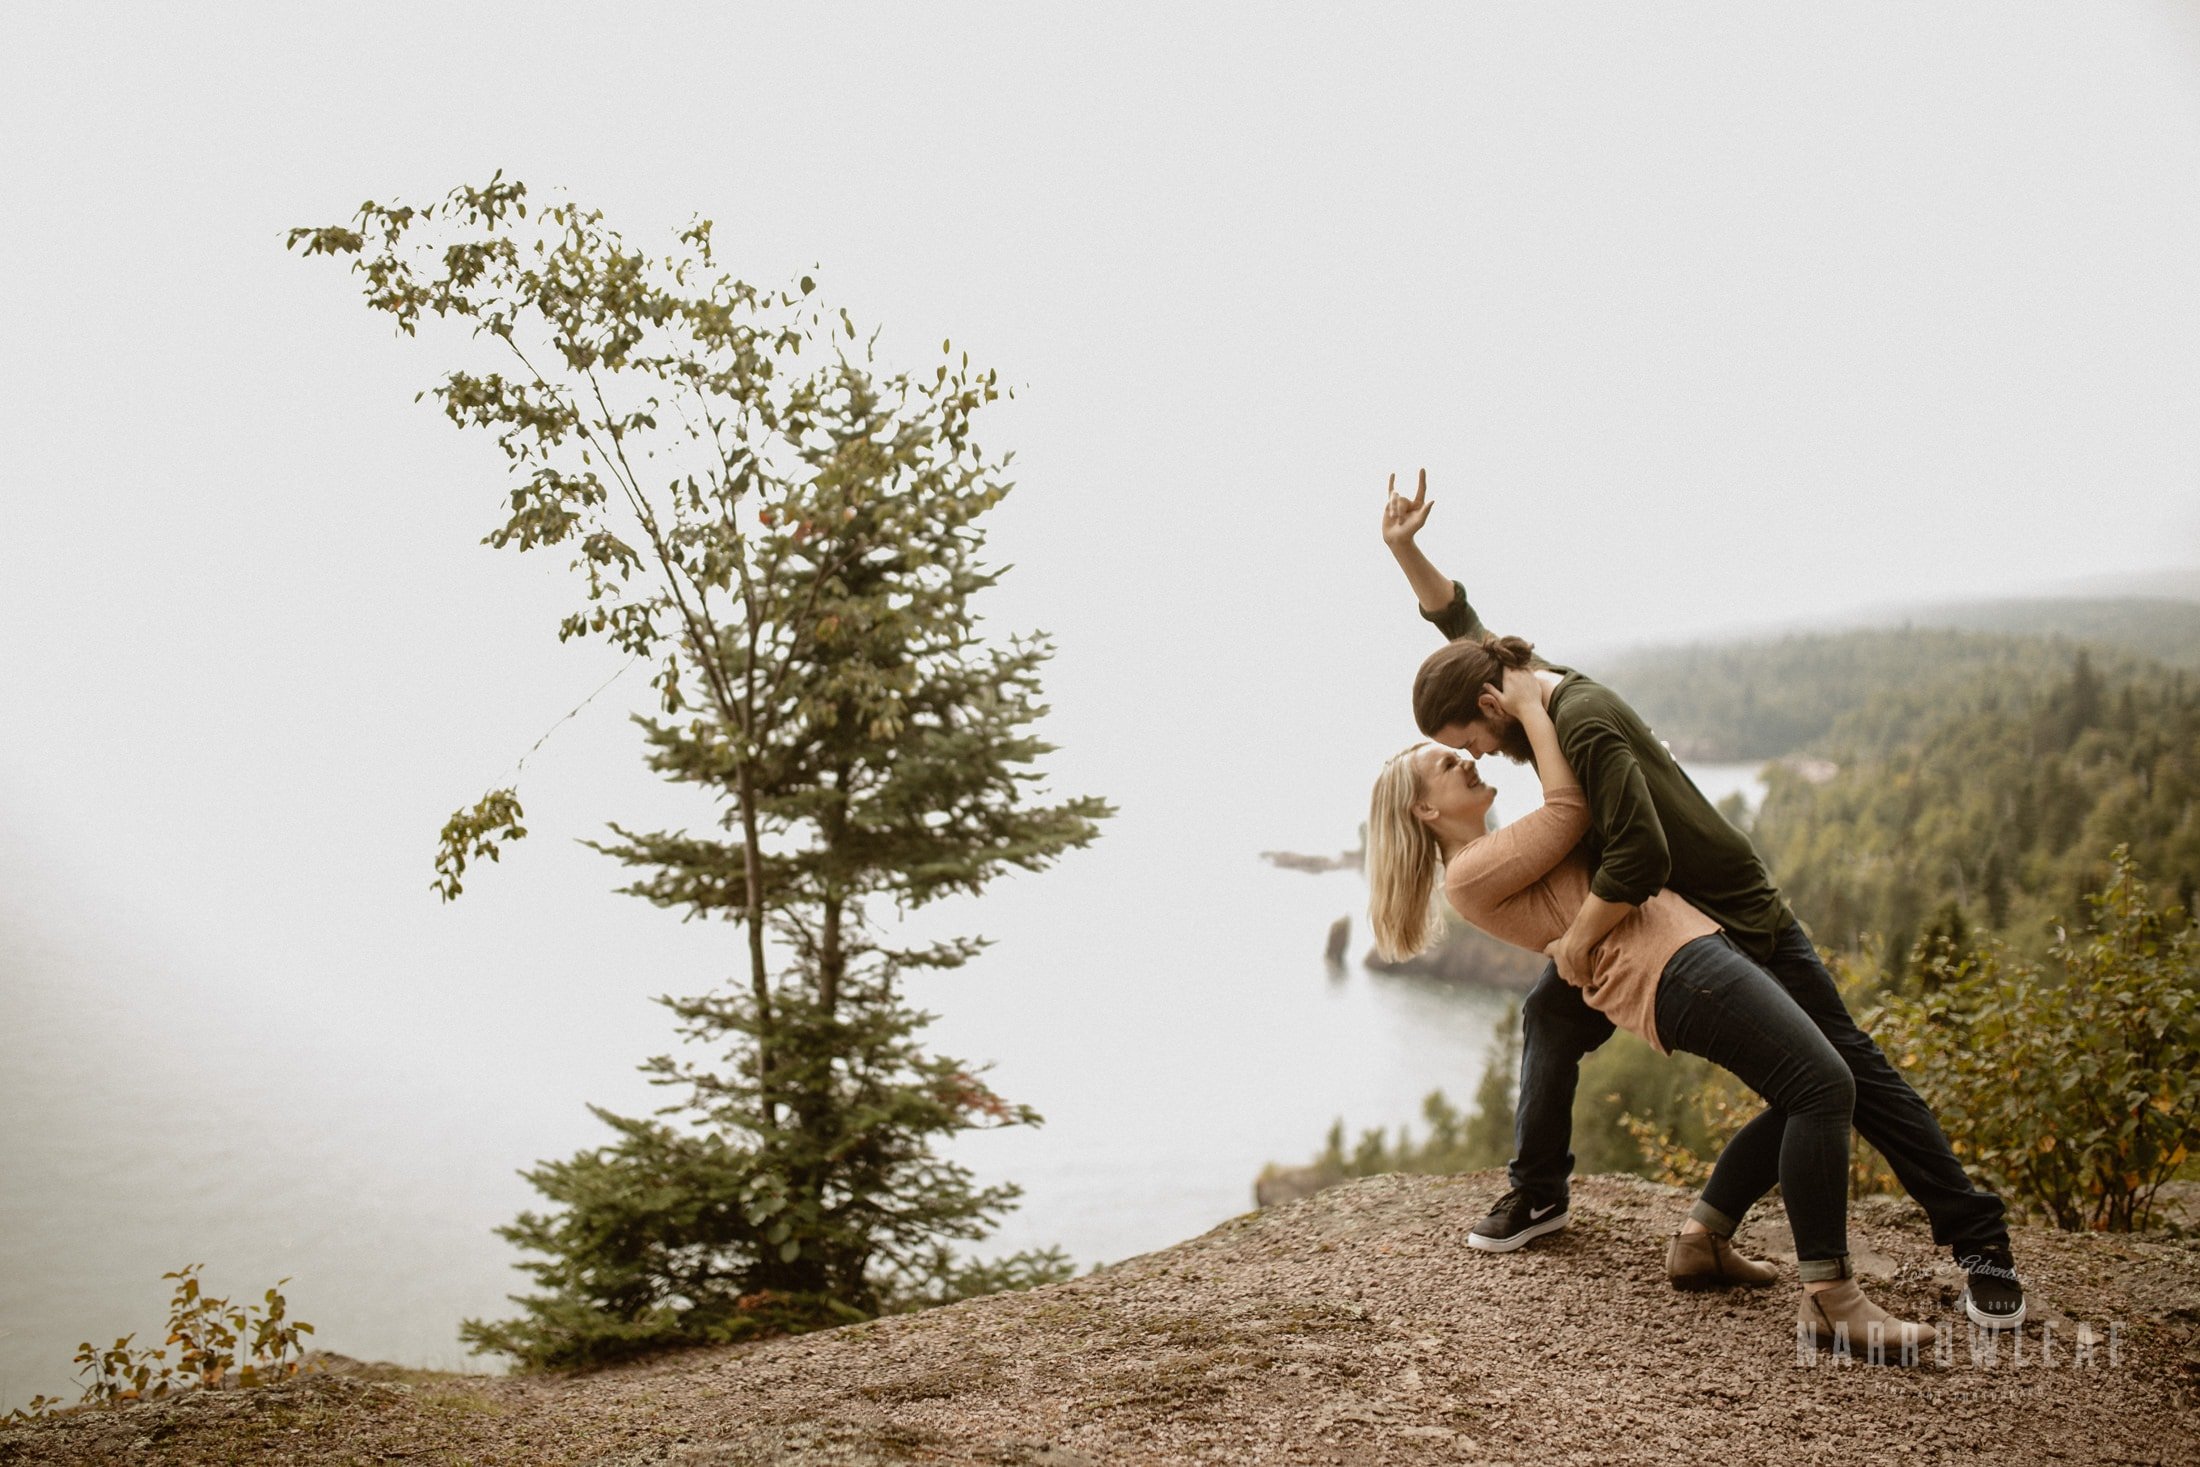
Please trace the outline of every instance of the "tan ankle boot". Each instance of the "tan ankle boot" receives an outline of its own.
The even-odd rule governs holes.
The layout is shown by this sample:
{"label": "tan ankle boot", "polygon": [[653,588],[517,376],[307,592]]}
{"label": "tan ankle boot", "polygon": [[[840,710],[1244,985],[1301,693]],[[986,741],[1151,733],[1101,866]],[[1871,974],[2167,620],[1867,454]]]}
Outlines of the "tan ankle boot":
{"label": "tan ankle boot", "polygon": [[1739,1254],[1726,1237],[1707,1231],[1678,1233],[1670,1242],[1665,1260],[1669,1278],[1676,1289],[1695,1290],[1740,1286],[1761,1288],[1774,1282],[1778,1276],[1772,1267]]}
{"label": "tan ankle boot", "polygon": [[1808,1331],[1820,1348],[1837,1348],[1845,1335],[1847,1353],[1855,1360],[1876,1363],[1911,1364],[1925,1358],[1937,1334],[1930,1325],[1897,1319],[1866,1298],[1854,1279],[1843,1279],[1827,1290],[1805,1293],[1798,1314],[1798,1331]]}

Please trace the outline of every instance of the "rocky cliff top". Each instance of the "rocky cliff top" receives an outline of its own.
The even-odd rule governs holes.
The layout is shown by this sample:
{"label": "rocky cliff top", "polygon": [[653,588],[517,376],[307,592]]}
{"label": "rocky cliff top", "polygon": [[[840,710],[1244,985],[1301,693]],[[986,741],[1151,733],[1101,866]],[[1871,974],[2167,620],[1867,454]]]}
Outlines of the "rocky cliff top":
{"label": "rocky cliff top", "polygon": [[[1941,1325],[1955,1343],[1952,1360],[1908,1368],[1797,1362],[1791,1285],[1740,1295],[1682,1295],[1664,1283],[1661,1251],[1686,1206],[1683,1193],[1626,1177],[1581,1179],[1569,1229],[1510,1255],[1478,1254],[1464,1240],[1502,1180],[1491,1172],[1463,1178],[1376,1177],[1228,1222],[1201,1237],[1064,1284],[791,1339],[693,1353],[578,1378],[505,1378],[417,1373],[344,1361],[275,1389],[196,1396],[0,1429],[0,1463],[375,1462],[825,1467],[918,1462],[1020,1467],[1269,1462],[1284,1464],[1819,1462],[2200,1462],[2200,1242],[2163,1235],[2077,1235],[2022,1228],[2014,1241],[2033,1304],[2020,1342],[1976,1361],[1954,1300],[1962,1279],[1908,1202],[1870,1198],[1852,1209],[1852,1237],[1870,1293],[1897,1313]],[[1775,1205],[1743,1228],[1745,1250],[1785,1261],[1786,1230]]]}

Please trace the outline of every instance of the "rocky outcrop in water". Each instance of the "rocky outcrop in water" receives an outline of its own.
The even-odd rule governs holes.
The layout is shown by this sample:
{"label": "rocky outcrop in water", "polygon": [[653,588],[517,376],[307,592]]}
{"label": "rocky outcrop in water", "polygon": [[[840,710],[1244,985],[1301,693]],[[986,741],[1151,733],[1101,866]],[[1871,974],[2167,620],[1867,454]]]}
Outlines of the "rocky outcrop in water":
{"label": "rocky outcrop in water", "polygon": [[1259,853],[1261,858],[1277,868],[1316,874],[1344,870],[1362,870],[1364,863],[1364,851],[1356,849],[1333,856],[1310,855],[1292,852],[1266,851]]}
{"label": "rocky outcrop in water", "polygon": [[1508,945],[1463,923],[1451,922],[1442,941],[1427,952],[1401,962],[1387,962],[1371,950],[1362,960],[1367,969],[1383,973],[1412,975],[1523,992],[1532,987],[1542,973],[1548,959]]}

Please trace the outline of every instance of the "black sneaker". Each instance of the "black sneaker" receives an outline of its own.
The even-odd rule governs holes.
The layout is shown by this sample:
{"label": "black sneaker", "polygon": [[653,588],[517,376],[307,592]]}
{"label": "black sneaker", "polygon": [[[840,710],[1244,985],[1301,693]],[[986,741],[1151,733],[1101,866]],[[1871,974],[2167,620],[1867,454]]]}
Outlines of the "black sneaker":
{"label": "black sneaker", "polygon": [[2013,1329],[2021,1325],[2026,1316],[2025,1294],[2014,1268],[2011,1250],[2005,1242],[1985,1246],[1958,1256],[1957,1260],[1967,1273],[1967,1286],[1962,1300],[1966,1314],[1973,1324],[1989,1330]]}
{"label": "black sneaker", "polygon": [[1489,1213],[1467,1236],[1470,1246],[1483,1251],[1506,1252],[1518,1249],[1533,1239],[1565,1228],[1569,1219],[1567,1199],[1536,1203],[1523,1190],[1516,1188],[1504,1193]]}

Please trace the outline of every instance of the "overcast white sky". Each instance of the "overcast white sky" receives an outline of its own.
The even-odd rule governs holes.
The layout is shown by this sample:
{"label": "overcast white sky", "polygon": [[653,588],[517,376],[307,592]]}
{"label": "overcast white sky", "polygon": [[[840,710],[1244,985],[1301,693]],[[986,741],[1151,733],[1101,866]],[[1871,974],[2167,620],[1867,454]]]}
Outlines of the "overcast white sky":
{"label": "overcast white sky", "polygon": [[[496,170],[597,203],[634,239],[707,213],[730,263],[762,282],[807,270],[913,360],[947,335],[1022,388],[988,438],[1019,453],[1021,488],[997,518],[998,624],[1054,631],[1063,780],[1122,802],[1121,839],[1150,821],[1240,821],[1249,845],[1275,838],[1274,808],[1314,799],[1329,829],[1360,808],[1369,761],[1405,736],[1404,680],[1427,644],[1373,535],[1383,474],[1428,465],[1439,502],[1428,544],[1499,626],[1568,652],[2200,561],[2200,13],[2190,4],[1465,5],[105,6],[15,2],[0,19],[6,230],[0,233],[0,401],[6,408],[0,807],[33,850],[111,877],[110,832],[129,830],[146,900],[269,879],[342,847],[397,858],[416,901],[433,827],[605,673],[603,655],[555,645],[557,570],[479,548],[502,488],[494,451],[410,400],[442,364],[364,311],[341,268],[283,253],[286,226],[343,220],[363,197],[423,199]],[[1211,751],[1255,736],[1275,782],[1249,801],[1215,785]],[[632,760],[632,738],[608,715],[559,744],[567,768]],[[578,796],[546,828],[575,834],[617,810]]]}

